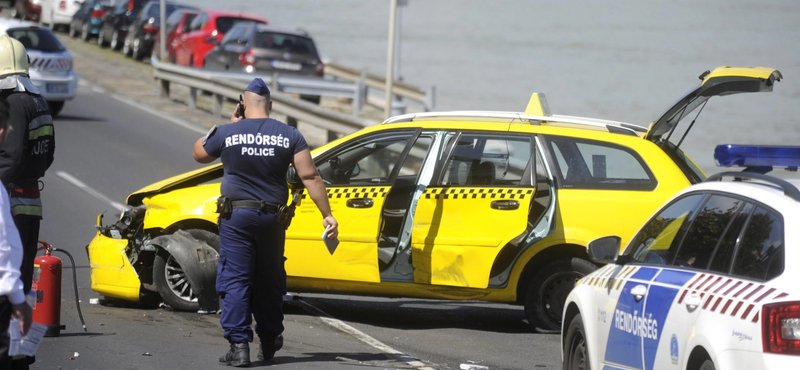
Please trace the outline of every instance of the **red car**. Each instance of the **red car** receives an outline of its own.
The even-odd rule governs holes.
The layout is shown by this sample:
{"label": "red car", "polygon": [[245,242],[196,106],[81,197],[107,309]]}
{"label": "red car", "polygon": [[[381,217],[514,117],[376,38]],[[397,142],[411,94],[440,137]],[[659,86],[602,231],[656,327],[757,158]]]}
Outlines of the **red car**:
{"label": "red car", "polygon": [[[166,27],[162,30],[166,32],[166,57],[165,59],[172,63],[175,63],[175,48],[180,37],[189,31],[189,26],[194,19],[201,11],[188,8],[175,10],[166,20]],[[160,57],[160,34],[161,30],[159,30],[155,38],[155,42],[153,48],[154,55]]]}
{"label": "red car", "polygon": [[41,6],[42,0],[17,0],[14,6],[11,10],[11,16],[14,18],[28,19],[29,20],[38,21],[40,17],[41,11]]}
{"label": "red car", "polygon": [[256,16],[234,12],[210,10],[203,12],[196,16],[190,25],[188,32],[178,37],[174,43],[175,63],[179,65],[193,66],[198,68],[203,67],[205,55],[211,50],[236,23],[245,22],[252,22],[268,24],[266,19]]}

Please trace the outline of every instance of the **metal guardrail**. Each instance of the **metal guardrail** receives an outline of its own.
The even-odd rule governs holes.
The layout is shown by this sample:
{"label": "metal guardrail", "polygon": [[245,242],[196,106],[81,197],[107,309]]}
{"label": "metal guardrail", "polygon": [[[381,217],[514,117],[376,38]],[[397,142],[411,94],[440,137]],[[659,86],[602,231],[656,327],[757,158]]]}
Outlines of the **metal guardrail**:
{"label": "metal guardrail", "polygon": [[313,95],[327,95],[353,97],[354,105],[361,101],[362,91],[357,84],[289,76],[261,76],[254,74],[210,71],[153,61],[153,77],[160,81],[162,97],[169,97],[170,83],[176,83],[190,88],[190,107],[196,108],[198,92],[203,91],[211,93],[214,101],[214,114],[222,117],[222,104],[225,98],[236,101],[254,77],[260,77],[272,86],[271,98],[273,102],[273,111],[314,126],[328,130],[328,139],[333,139],[339,134],[347,134],[377,122],[322,108],[316,104],[292,97],[288,93],[295,93]]}
{"label": "metal guardrail", "polygon": [[[325,75],[352,81],[362,84],[366,87],[384,90],[386,85],[385,78],[347,67],[334,63],[327,63],[325,66]],[[434,109],[435,105],[435,86],[431,86],[428,91],[424,91],[416,86],[397,81],[395,81],[392,89],[394,94],[421,103],[425,111],[430,111]],[[366,88],[364,94],[366,96]]]}

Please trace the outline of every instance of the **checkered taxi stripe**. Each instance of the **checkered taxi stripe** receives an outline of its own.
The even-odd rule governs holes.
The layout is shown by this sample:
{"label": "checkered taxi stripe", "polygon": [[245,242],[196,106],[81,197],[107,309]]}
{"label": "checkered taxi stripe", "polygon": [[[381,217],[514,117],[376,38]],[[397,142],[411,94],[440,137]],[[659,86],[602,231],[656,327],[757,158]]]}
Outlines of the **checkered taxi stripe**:
{"label": "checkered taxi stripe", "polygon": [[424,195],[425,199],[487,199],[517,199],[522,200],[534,193],[532,189],[500,188],[453,188],[447,187],[445,188],[429,188],[425,190]]}
{"label": "checkered taxi stripe", "polygon": [[[385,198],[391,187],[354,187],[352,188],[327,188],[327,194],[329,199],[340,198],[346,198],[344,199],[353,198]],[[302,199],[307,199],[308,194],[301,190],[300,193]]]}
{"label": "checkered taxi stripe", "polygon": [[[689,293],[695,294],[699,293],[702,300],[702,309],[722,315],[727,315],[755,323],[759,321],[760,311],[755,307],[763,301],[770,301],[786,297],[789,294],[761,284],[740,280],[735,278],[719,276],[713,274],[699,273],[686,286],[681,288],[680,297],[677,303],[681,304]],[[625,280],[638,270],[638,266],[626,266],[617,275],[612,277],[617,266],[607,265],[594,273],[591,278],[582,280],[581,284],[608,289],[611,284],[611,289],[619,290]]]}

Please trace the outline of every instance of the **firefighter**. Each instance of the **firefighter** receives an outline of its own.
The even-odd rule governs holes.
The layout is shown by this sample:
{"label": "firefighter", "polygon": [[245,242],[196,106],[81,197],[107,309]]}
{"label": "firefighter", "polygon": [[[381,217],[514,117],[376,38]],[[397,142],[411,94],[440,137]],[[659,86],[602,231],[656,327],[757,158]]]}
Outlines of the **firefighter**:
{"label": "firefighter", "polygon": [[[40,196],[40,179],[53,162],[55,145],[53,124],[48,104],[29,79],[29,60],[24,46],[18,41],[6,35],[0,35],[0,99],[6,100],[9,105],[9,128],[4,142],[0,148],[0,180],[6,186],[10,198],[11,212],[19,232],[23,246],[23,261],[20,268],[25,294],[29,292],[32,284],[34,259],[37,251],[40,222],[42,218],[42,206]],[[15,360],[14,368],[28,368],[18,364],[20,360]],[[28,358],[28,363],[33,363],[32,358]]]}

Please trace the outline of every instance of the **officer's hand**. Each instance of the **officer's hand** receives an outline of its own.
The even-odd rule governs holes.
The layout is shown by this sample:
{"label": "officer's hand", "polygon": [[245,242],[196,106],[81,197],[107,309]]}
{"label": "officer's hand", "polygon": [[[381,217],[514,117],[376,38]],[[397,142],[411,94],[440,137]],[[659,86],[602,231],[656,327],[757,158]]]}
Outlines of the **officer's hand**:
{"label": "officer's hand", "polygon": [[238,122],[239,121],[243,119],[244,117],[238,115],[238,113],[239,105],[242,103],[238,103],[236,107],[234,109],[230,118],[230,123]]}
{"label": "officer's hand", "polygon": [[23,302],[19,304],[12,305],[12,316],[17,318],[19,321],[20,330],[23,336],[27,334],[31,326],[32,322],[32,311],[30,307],[27,302]]}
{"label": "officer's hand", "polygon": [[327,228],[330,224],[330,228],[327,230],[328,234],[327,235],[328,239],[334,239],[338,238],[338,223],[335,218],[331,215],[331,216],[324,217],[323,222],[323,226]]}

